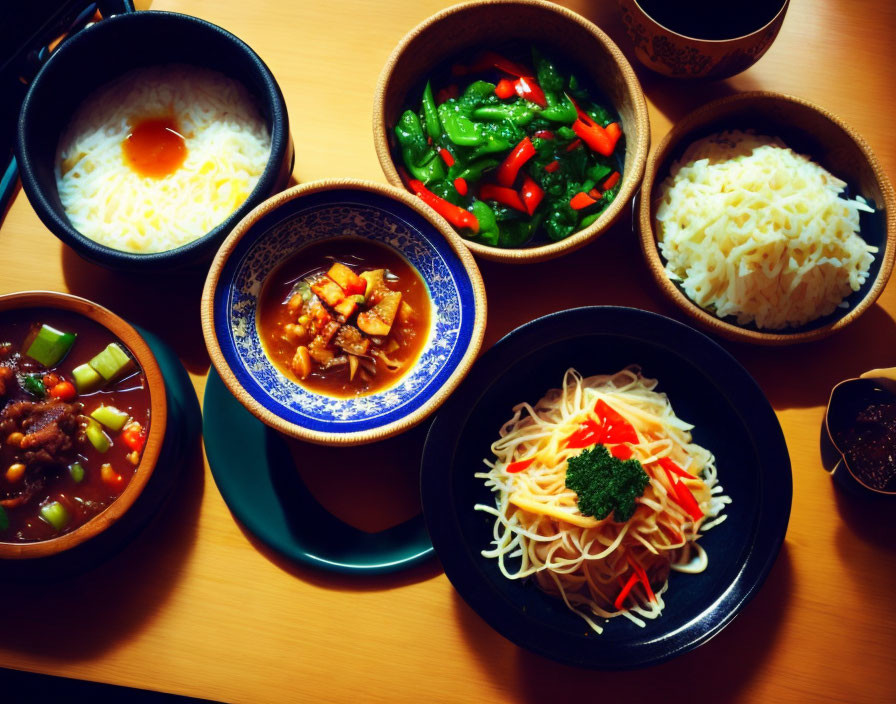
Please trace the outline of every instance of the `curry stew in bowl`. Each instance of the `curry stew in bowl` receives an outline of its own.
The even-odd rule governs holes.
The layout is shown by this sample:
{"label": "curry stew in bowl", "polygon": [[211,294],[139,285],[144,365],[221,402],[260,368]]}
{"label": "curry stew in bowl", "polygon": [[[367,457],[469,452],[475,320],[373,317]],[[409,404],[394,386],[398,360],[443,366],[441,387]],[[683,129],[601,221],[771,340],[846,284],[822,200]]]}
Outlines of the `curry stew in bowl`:
{"label": "curry stew in bowl", "polygon": [[74,531],[112,504],[128,486],[141,459],[150,423],[150,396],[145,374],[123,344],[105,327],[72,311],[38,308],[4,312],[0,318],[0,542],[25,543],[44,541]]}
{"label": "curry stew in bowl", "polygon": [[269,275],[262,290],[257,313],[259,333],[268,355],[283,374],[309,389],[329,396],[342,397],[372,393],[390,387],[412,366],[430,335],[430,304],[428,291],[418,272],[396,251],[368,240],[346,237],[315,242],[297,251]]}

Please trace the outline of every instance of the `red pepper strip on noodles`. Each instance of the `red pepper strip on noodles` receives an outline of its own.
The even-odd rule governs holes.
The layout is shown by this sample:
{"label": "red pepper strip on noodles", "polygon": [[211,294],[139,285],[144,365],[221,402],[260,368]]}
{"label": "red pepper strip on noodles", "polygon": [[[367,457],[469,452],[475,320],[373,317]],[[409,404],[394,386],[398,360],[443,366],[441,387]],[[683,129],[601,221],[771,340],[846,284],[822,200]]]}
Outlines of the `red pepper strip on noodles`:
{"label": "red pepper strip on noodles", "polygon": [[638,575],[633,573],[619,594],[614,602],[614,607],[618,610],[622,610],[624,601],[629,594],[633,586],[638,580]]}

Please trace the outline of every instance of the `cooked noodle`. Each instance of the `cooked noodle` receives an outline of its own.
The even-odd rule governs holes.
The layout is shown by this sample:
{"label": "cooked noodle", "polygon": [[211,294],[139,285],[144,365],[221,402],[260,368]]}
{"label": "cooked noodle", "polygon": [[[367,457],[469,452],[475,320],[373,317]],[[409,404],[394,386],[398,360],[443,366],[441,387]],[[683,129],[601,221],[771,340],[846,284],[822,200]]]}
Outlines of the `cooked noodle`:
{"label": "cooked noodle", "polygon": [[[637,367],[629,367],[613,375],[584,378],[572,368],[565,373],[562,388],[550,390],[535,406],[519,404],[491,448],[495,459],[484,461],[490,471],[476,474],[495,492],[496,505],[477,504],[475,508],[495,516],[493,548],[481,553],[497,560],[500,571],[509,579],[533,577],[540,588],[563,599],[568,607],[600,634],[603,630],[594,617],[606,619],[622,615],[641,626],[661,613],[670,568],[696,574],[707,567],[707,554],[696,542],[701,532],[725,520],[721,512],[730,500],[718,485],[713,453],[691,441],[691,425],[676,417],[666,395],[655,391],[657,381],[643,377]],[[584,451],[565,447],[568,439],[587,421],[597,419],[595,404],[602,400],[634,428],[639,442],[625,442],[650,478],[630,520],[615,523],[613,513],[601,520],[580,513],[576,493],[566,486],[567,459]],[[695,519],[675,498],[685,486],[704,515]],[[653,591],[651,601],[646,584],[635,582],[620,609],[614,606],[626,582],[644,573]],[[691,476],[680,480],[657,463],[663,457]],[[510,464],[534,458],[522,471],[508,473]]]}

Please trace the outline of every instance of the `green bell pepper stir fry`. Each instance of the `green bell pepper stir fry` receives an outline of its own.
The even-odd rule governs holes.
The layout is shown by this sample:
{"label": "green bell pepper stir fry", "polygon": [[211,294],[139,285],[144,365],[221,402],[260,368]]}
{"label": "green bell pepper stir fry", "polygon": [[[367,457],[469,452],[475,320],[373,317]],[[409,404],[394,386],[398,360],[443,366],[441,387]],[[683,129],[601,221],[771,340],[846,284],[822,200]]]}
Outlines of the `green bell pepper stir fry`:
{"label": "green bell pepper stir fry", "polygon": [[393,130],[403,165],[400,172],[407,186],[446,219],[468,240],[508,249],[540,241],[559,241],[592,224],[614,199],[619,191],[624,153],[624,138],[618,118],[598,101],[574,74],[561,73],[554,61],[532,47],[530,64],[513,61],[493,51],[479,52],[469,63],[456,63],[435,93],[432,80],[426,83],[418,110],[406,109]]}

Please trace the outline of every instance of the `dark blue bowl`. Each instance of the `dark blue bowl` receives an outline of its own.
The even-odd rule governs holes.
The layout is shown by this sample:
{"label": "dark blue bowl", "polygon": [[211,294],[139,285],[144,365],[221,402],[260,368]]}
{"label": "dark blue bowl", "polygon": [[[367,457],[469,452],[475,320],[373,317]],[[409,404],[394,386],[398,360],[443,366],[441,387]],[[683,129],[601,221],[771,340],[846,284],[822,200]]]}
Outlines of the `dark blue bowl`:
{"label": "dark blue bowl", "polygon": [[[58,48],[35,77],[22,104],[14,147],[24,190],[35,211],[47,228],[84,258],[109,268],[140,272],[155,272],[209,260],[235,223],[266,198],[285,187],[293,168],[294,154],[285,102],[275,78],[260,57],[244,42],[218,26],[184,14],[145,11],[109,17],[81,31]],[[88,238],[72,227],[58,195],[54,171],[58,141],[79,104],[94,90],[134,68],[172,63],[188,64],[216,70],[242,83],[255,99],[271,133],[271,154],[266,168],[249,198],[231,215],[203,237],[178,248],[153,254],[138,254],[112,249]]]}
{"label": "dark blue bowl", "polygon": [[[758,590],[775,561],[784,538],[791,506],[792,484],[789,456],[775,413],[749,373],[719,345],[688,326],[649,312],[621,307],[588,307],[565,311],[538,319],[511,332],[482,357],[433,422],[424,451],[421,480],[423,511],[434,547],[448,577],[461,596],[493,628],[518,645],[559,662],[595,669],[622,669],[655,664],[699,646],[721,630]],[[574,367],[585,376],[615,372],[630,364],[639,364],[646,376],[659,379],[658,390],[667,393],[678,417],[694,424],[693,440],[714,452],[720,482],[733,502],[724,510],[728,518],[699,541],[709,555],[708,569],[698,575],[671,573],[662,616],[641,628],[624,618],[611,619],[599,636],[557,598],[546,594],[531,582],[506,580],[494,560],[480,555],[493,538],[493,517],[472,508],[478,503],[494,504],[493,494],[473,472],[479,472],[502,423],[510,417],[512,407],[524,400],[534,404],[547,390],[558,386],[566,369]]]}

